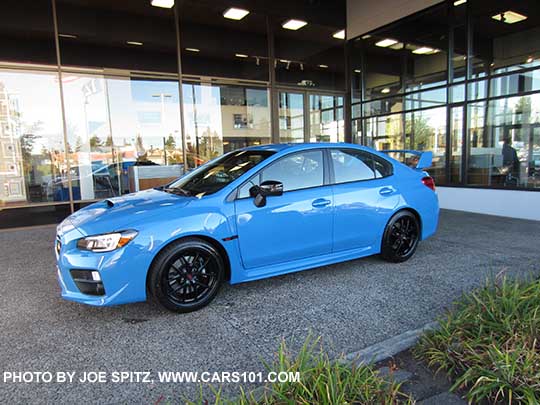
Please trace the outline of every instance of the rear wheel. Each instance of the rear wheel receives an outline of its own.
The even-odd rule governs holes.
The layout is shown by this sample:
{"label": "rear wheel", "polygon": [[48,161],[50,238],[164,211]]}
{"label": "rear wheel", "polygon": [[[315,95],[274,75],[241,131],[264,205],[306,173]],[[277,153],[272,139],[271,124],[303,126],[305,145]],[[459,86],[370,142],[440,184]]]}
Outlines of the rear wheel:
{"label": "rear wheel", "polygon": [[419,224],[416,216],[409,211],[400,211],[391,218],[385,230],[382,243],[381,254],[384,259],[391,262],[404,262],[413,256],[419,242],[420,230]]}
{"label": "rear wheel", "polygon": [[150,271],[149,280],[149,290],[159,303],[170,310],[178,312],[189,312],[197,310],[205,306],[214,299],[224,278],[224,267],[223,260],[220,255],[212,245],[198,238],[188,238],[169,246],[159,253]]}

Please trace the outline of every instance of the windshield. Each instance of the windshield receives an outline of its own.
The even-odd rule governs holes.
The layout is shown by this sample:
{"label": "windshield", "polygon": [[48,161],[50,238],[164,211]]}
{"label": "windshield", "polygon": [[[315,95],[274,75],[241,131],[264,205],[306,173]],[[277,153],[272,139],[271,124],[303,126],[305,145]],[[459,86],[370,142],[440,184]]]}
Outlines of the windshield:
{"label": "windshield", "polygon": [[275,153],[271,151],[256,150],[248,151],[240,151],[232,152],[202,166],[193,172],[171,184],[163,190],[170,192],[176,192],[187,195],[201,197],[205,195],[213,194],[232,182],[273,154]]}

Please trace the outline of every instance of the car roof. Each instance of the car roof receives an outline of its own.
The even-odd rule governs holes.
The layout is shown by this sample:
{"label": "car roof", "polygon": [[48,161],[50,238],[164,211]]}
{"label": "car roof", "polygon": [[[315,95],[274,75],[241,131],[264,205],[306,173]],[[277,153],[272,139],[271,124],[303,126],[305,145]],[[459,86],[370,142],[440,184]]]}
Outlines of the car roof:
{"label": "car roof", "polygon": [[366,147],[361,145],[348,143],[326,143],[323,142],[319,143],[291,143],[273,144],[259,145],[247,147],[241,150],[260,151],[265,151],[280,152],[286,150],[292,150],[290,151],[300,150],[315,149],[336,147],[341,148],[353,148],[365,150],[374,151],[372,148]]}

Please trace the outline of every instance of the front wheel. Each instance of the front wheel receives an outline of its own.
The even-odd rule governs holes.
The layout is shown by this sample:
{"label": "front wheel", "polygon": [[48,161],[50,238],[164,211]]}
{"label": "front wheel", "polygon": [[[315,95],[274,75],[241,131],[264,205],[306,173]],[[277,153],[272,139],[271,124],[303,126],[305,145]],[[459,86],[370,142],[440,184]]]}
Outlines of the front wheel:
{"label": "front wheel", "polygon": [[224,263],[220,255],[212,245],[198,238],[187,238],[169,246],[159,253],[150,271],[149,280],[149,288],[151,293],[158,302],[168,309],[177,312],[189,312],[197,310],[205,306],[214,299],[224,278]]}
{"label": "front wheel", "polygon": [[412,257],[418,245],[420,233],[420,229],[418,221],[414,214],[408,211],[401,211],[394,215],[388,223],[383,236],[381,251],[381,256],[386,260],[392,262],[403,262]]}

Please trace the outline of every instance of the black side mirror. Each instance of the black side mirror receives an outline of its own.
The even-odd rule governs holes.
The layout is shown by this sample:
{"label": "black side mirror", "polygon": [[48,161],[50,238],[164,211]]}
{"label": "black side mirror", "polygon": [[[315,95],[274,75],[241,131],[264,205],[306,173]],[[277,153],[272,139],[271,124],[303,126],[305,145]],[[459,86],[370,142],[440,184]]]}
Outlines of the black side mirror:
{"label": "black side mirror", "polygon": [[259,194],[261,194],[265,196],[281,196],[283,193],[283,185],[281,182],[272,180],[268,180],[263,182],[262,182],[259,187]]}
{"label": "black side mirror", "polygon": [[254,186],[249,189],[250,196],[254,197],[254,204],[258,207],[262,207],[266,205],[266,197],[271,196],[281,196],[283,193],[283,185],[280,181],[268,180],[263,182],[258,186]]}

